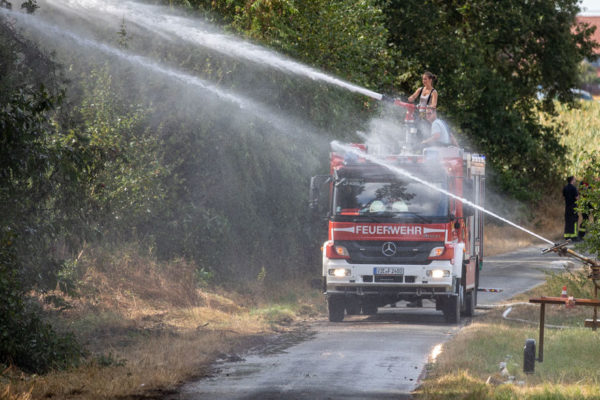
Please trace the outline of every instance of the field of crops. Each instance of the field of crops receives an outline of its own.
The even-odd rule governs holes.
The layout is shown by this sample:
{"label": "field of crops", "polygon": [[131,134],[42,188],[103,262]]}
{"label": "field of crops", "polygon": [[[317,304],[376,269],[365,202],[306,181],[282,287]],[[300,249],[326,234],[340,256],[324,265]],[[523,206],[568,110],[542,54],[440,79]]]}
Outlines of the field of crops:
{"label": "field of crops", "polygon": [[552,121],[546,119],[546,122],[560,125],[564,127],[568,133],[561,138],[561,143],[568,148],[566,169],[565,174],[574,176],[579,178],[583,176],[588,165],[590,154],[596,153],[600,153],[600,102],[596,101],[582,101],[579,108],[575,109],[570,109],[564,105],[558,105],[558,116]]}

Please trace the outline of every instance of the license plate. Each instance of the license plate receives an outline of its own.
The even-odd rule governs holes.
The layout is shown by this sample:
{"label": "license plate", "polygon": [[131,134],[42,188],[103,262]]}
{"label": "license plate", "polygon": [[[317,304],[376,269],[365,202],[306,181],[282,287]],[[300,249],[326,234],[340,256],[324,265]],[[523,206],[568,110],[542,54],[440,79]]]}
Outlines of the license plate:
{"label": "license plate", "polygon": [[373,270],[374,275],[403,275],[404,273],[404,268],[402,267],[374,267],[374,272]]}

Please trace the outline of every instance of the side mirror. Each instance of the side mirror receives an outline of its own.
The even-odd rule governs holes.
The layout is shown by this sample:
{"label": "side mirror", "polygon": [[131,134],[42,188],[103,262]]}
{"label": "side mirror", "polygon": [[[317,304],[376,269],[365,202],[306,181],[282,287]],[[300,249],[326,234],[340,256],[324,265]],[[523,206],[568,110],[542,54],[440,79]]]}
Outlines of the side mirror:
{"label": "side mirror", "polygon": [[314,215],[319,216],[326,216],[328,209],[329,190],[322,190],[323,186],[331,181],[331,177],[328,175],[318,175],[311,178],[309,194],[309,207],[312,211]]}

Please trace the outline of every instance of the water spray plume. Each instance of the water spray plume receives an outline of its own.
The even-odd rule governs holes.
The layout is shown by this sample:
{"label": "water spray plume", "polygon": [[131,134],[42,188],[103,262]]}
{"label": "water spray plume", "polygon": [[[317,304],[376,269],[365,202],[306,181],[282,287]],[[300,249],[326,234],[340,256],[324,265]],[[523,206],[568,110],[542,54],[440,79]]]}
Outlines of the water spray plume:
{"label": "water spray plume", "polygon": [[153,6],[135,2],[111,2],[96,0],[69,0],[65,1],[49,0],[48,3],[58,8],[84,9],[100,11],[113,15],[118,18],[124,18],[138,25],[159,33],[178,36],[178,38],[223,54],[270,66],[274,68],[318,81],[325,82],[348,90],[353,92],[362,94],[377,100],[382,100],[383,95],[327,74],[259,46],[238,39],[232,36],[214,32],[214,28],[210,28],[203,24],[199,20],[173,15],[167,7]]}
{"label": "water spray plume", "polygon": [[[198,88],[207,91],[221,99],[235,104],[259,118],[275,127],[281,132],[286,132],[290,130],[290,125],[299,125],[288,118],[283,118],[268,107],[256,101],[220,88],[202,79],[156,62],[150,58],[130,53],[100,42],[82,37],[70,31],[42,21],[33,16],[0,8],[0,14],[7,14],[36,30],[54,34],[54,37],[62,37],[67,38],[84,47],[92,48],[104,53],[118,58],[153,72],[181,82],[189,86]],[[303,129],[303,133],[308,133],[317,139],[323,136]]]}
{"label": "water spray plume", "polygon": [[504,222],[516,228],[549,244],[553,245],[554,243],[548,239],[547,239],[496,214],[470,201],[438,187],[437,186],[418,177],[399,167],[391,165],[384,160],[369,154],[361,152],[359,153],[356,148],[334,141],[331,144],[333,148],[346,153],[353,153],[375,164],[382,166],[399,175],[401,175],[418,182],[430,188],[459,201],[462,203],[474,208]]}

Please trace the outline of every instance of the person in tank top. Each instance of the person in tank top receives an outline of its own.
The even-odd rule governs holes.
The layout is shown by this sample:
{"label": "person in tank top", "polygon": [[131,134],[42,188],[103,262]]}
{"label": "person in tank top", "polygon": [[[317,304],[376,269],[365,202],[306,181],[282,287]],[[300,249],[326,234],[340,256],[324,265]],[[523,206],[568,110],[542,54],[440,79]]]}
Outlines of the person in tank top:
{"label": "person in tank top", "polygon": [[436,90],[433,86],[436,81],[437,81],[437,77],[429,71],[425,71],[422,76],[422,80],[423,86],[418,89],[408,98],[409,102],[416,103],[418,104],[417,108],[418,108],[419,113],[424,113],[427,108],[437,108],[438,94]]}

